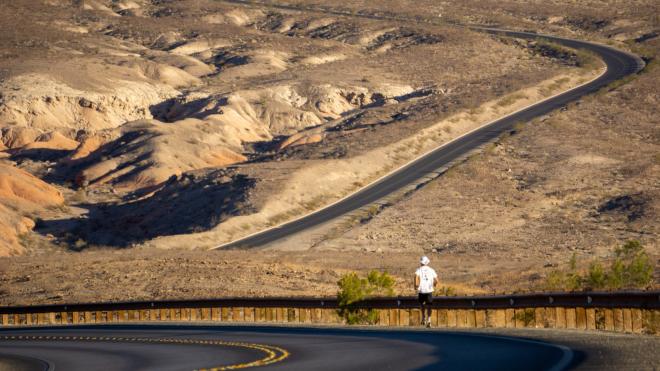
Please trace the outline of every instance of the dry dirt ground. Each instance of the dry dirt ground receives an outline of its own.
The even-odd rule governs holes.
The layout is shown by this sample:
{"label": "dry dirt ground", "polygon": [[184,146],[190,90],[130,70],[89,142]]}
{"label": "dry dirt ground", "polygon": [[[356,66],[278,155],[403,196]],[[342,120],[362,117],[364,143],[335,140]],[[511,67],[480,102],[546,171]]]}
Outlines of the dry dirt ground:
{"label": "dry dirt ground", "polygon": [[[339,221],[256,252],[205,250],[219,243],[286,220],[328,203],[431,147],[448,140],[478,124],[595,76],[600,66],[574,53],[549,46],[484,35],[445,25],[373,20],[211,1],[84,1],[84,8],[71,11],[70,1],[15,1],[3,11],[0,65],[0,121],[5,171],[0,172],[3,237],[0,262],[0,304],[16,304],[258,295],[333,295],[342,272],[384,269],[396,276],[399,294],[411,294],[408,276],[421,253],[429,254],[445,286],[459,293],[507,292],[540,288],[548,271],[564,264],[575,251],[582,267],[594,258],[610,258],[612,248],[629,239],[641,239],[656,262],[658,258],[658,69],[652,69],[625,85],[606,91],[529,124],[396,204],[353,224]],[[535,30],[606,42],[655,58],[658,52],[657,3],[641,1],[613,8],[559,1],[531,6],[513,1],[441,3],[382,2],[377,7],[367,2],[343,2],[342,10],[427,17]],[[10,180],[18,170],[36,188],[47,196],[29,197]],[[320,7],[307,1],[291,3]]]}

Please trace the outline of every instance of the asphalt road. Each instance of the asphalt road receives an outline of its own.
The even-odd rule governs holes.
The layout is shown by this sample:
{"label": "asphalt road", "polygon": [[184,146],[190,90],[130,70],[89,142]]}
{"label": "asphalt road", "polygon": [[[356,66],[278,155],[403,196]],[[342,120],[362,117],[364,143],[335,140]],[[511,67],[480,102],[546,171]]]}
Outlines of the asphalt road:
{"label": "asphalt road", "polygon": [[[233,366],[247,366],[253,362],[272,357],[270,364],[252,364],[259,369],[276,370],[550,370],[561,370],[580,361],[569,348],[549,343],[512,337],[435,331],[338,329],[320,328],[258,327],[170,326],[143,325],[129,326],[114,325],[59,328],[0,330],[0,371],[3,364],[21,359],[22,363],[14,369],[18,371],[39,370],[158,370],[229,369]],[[274,355],[270,355],[265,349],[271,349]]]}
{"label": "asphalt road", "polygon": [[[517,123],[529,121],[565,106],[585,95],[595,92],[611,83],[628,75],[636,73],[644,67],[643,61],[635,55],[606,46],[588,42],[523,32],[518,32],[480,27],[469,27],[478,31],[528,39],[542,38],[572,48],[587,50],[599,56],[607,66],[606,72],[594,81],[545,100],[529,107],[499,119],[446,144],[408,164],[378,181],[327,207],[301,218],[219,246],[216,248],[257,248],[322,224],[377,201],[413,183],[479,147],[494,140],[504,133],[512,130]],[[350,14],[350,16],[384,20],[395,19],[401,21],[402,19],[382,16]],[[232,0],[227,2],[254,5],[259,3],[240,0]],[[274,5],[275,8],[296,9],[298,7]],[[320,13],[346,14],[324,10]]]}

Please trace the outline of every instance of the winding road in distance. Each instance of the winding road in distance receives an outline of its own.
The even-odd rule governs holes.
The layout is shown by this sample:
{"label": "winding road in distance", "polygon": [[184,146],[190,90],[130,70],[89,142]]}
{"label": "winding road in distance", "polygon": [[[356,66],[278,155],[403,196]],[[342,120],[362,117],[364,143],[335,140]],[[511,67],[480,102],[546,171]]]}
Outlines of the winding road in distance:
{"label": "winding road in distance", "polygon": [[[319,225],[375,202],[413,183],[479,147],[494,140],[504,133],[511,130],[517,122],[526,122],[549,113],[600,89],[617,80],[640,71],[644,68],[644,63],[638,56],[607,46],[589,42],[532,33],[512,31],[483,27],[467,27],[471,30],[525,39],[533,39],[542,38],[570,48],[587,50],[599,56],[606,65],[606,71],[595,80],[544,100],[494,121],[449,142],[424,155],[371,184],[331,205],[300,218],[283,224],[216,247],[218,249],[257,248]],[[240,0],[231,0],[226,2],[240,4],[266,6],[284,9],[309,11],[329,14],[387,20],[406,21],[402,18],[362,14],[354,14],[328,10],[322,10],[306,7],[302,8],[285,5],[264,4]]]}
{"label": "winding road in distance", "polygon": [[566,347],[538,341],[498,336],[420,330],[375,330],[314,328],[159,325],[106,325],[82,327],[0,330],[0,370],[29,371],[56,370],[69,371],[110,370],[115,371],[152,370],[156,371],[183,370],[220,370],[240,368],[251,368],[273,370],[476,370],[561,370],[579,363],[573,352]]}

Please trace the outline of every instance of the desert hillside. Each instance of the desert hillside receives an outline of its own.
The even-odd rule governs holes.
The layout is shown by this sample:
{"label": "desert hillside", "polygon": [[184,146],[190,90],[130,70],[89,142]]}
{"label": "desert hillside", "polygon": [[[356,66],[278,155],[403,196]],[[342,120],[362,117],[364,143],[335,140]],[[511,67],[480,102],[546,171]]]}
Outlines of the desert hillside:
{"label": "desert hillside", "polygon": [[64,200],[60,192],[54,187],[26,172],[2,160],[0,164],[0,256],[10,256],[23,254],[26,248],[21,237],[32,232],[35,225],[33,218],[38,215],[43,215],[51,208],[62,207]]}
{"label": "desert hillside", "polygon": [[[595,259],[612,259],[612,249],[628,240],[641,240],[657,266],[659,150],[657,108],[658,5],[654,1],[638,0],[621,5],[555,0],[549,2],[495,1],[349,1],[334,5],[304,0],[288,1],[289,7],[207,0],[154,1],[84,0],[24,0],[5,4],[0,19],[0,250],[0,304],[243,295],[332,295],[340,273],[384,268],[396,276],[405,295],[407,275],[421,253],[429,254],[442,273],[444,284],[465,293],[540,289],[550,271],[564,265],[574,252],[584,267]],[[593,55],[537,40],[514,39],[458,28],[457,23],[536,31],[604,43],[642,55],[649,66],[641,75],[518,128],[463,164],[394,203],[338,220],[279,242],[258,252],[209,250],[215,246],[298,217],[340,199],[408,161],[491,120],[597,77],[604,67]],[[192,277],[186,282],[163,279],[163,275]],[[112,281],[126,290],[101,289]]]}

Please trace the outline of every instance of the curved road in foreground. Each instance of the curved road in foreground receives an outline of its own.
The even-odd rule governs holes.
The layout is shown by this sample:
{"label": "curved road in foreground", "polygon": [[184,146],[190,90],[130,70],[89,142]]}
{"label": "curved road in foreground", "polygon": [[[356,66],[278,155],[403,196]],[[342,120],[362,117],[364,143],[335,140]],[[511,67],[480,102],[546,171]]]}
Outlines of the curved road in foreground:
{"label": "curved road in foreground", "polygon": [[[512,129],[516,123],[526,122],[549,113],[628,75],[636,73],[642,69],[644,64],[640,58],[632,54],[599,44],[532,33],[520,32],[478,27],[470,28],[478,31],[528,39],[542,38],[571,48],[587,50],[599,56],[607,66],[606,72],[598,78],[586,84],[545,100],[522,110],[501,118],[446,144],[408,164],[385,177],[334,204],[301,218],[219,246],[216,248],[253,248],[262,246],[324,223],[377,201],[413,183],[448,164],[482,145],[494,140],[502,134]],[[377,16],[336,13],[329,11],[318,12],[386,20],[394,19],[402,22],[402,19]],[[257,3],[240,0],[232,0],[227,2],[254,5],[263,5]],[[272,6],[277,8],[296,9],[290,6]]]}
{"label": "curved road in foreground", "polygon": [[268,370],[540,370],[559,370],[567,368],[573,361],[573,352],[562,346],[517,338],[431,331],[372,330],[269,327],[163,326],[150,325],[116,326],[87,326],[83,327],[0,330],[0,366],[14,362],[16,371],[41,370],[159,370],[230,369],[234,366]]}

